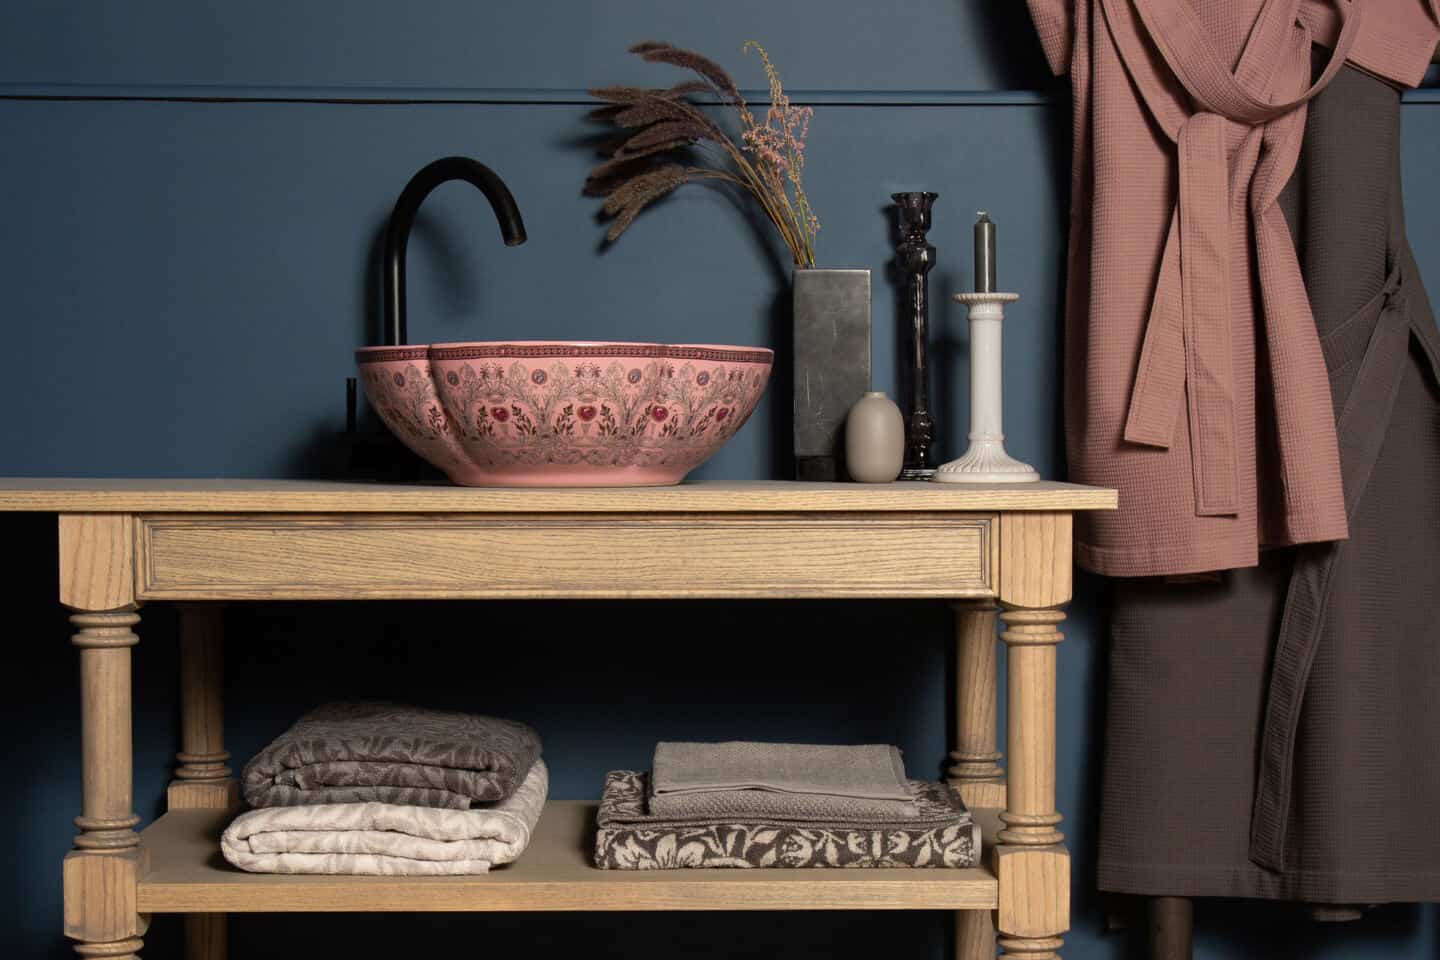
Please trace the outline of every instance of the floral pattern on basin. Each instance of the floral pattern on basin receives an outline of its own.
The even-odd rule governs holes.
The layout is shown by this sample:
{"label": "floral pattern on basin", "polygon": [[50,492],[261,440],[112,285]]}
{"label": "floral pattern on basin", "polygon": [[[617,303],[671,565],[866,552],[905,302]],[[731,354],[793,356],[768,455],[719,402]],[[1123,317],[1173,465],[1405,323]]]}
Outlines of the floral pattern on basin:
{"label": "floral pattern on basin", "polygon": [[674,484],[710,456],[748,420],[768,382],[773,357],[768,350],[616,344],[474,345],[367,349],[358,354],[367,395],[385,423],[406,444],[461,484],[532,485]]}
{"label": "floral pattern on basin", "polygon": [[468,466],[468,460],[459,443],[458,433],[446,415],[435,391],[428,360],[422,358],[417,360],[364,363],[360,365],[360,377],[370,402],[391,432],[417,454],[450,475]]}

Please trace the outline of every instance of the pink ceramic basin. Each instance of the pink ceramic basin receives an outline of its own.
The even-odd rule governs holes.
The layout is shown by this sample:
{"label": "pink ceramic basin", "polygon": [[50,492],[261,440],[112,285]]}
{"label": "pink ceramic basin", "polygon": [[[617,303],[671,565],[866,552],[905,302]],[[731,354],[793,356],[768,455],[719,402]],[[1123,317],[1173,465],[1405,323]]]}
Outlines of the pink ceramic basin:
{"label": "pink ceramic basin", "polygon": [[442,470],[457,484],[477,486],[614,486],[675,484],[720,448],[750,417],[769,379],[774,354],[768,349],[731,346],[634,343],[511,341],[360,348],[355,355],[369,400],[392,432],[416,453]]}

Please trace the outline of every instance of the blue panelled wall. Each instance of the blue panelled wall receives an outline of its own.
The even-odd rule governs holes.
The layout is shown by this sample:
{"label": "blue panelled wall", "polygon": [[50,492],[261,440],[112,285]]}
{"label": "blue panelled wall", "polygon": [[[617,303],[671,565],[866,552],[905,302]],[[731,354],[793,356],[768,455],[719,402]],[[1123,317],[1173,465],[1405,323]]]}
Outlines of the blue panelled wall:
{"label": "blue panelled wall", "polygon": [[[745,39],[764,41],[798,99],[817,104],[806,176],[821,220],[820,263],[875,269],[875,388],[894,391],[898,344],[885,205],[892,190],[935,189],[937,403],[945,455],[960,450],[967,412],[964,316],[940,295],[969,286],[969,224],[981,206],[1000,222],[1000,282],[1023,295],[1007,321],[1007,431],[1012,451],[1059,477],[1058,330],[1069,156],[1067,90],[1047,76],[1021,4],[968,0],[734,0],[722,7],[697,0],[500,0],[96,4],[72,0],[10,0],[0,7],[0,344],[0,475],[323,476],[334,468],[351,350],[375,329],[377,236],[394,197],[412,171],[441,154],[472,154],[505,176],[526,218],[530,243],[503,249],[488,209],[465,185],[442,187],[423,209],[410,249],[410,325],[416,341],[511,337],[641,339],[784,345],[789,268],[724,197],[691,187],[647,214],[610,250],[579,187],[595,150],[583,88],[609,82],[665,83],[671,75],[623,53],[641,38],[689,43],[730,66],[745,89],[764,87],[758,64],[740,53]],[[947,613],[940,604],[808,603],[237,605],[228,616],[228,744],[237,766],[304,709],[332,696],[390,697],[525,717],[543,732],[557,798],[593,798],[606,768],[643,765],[655,739],[740,737],[899,742],[913,770],[934,775],[947,748]],[[950,918],[940,913],[702,915],[235,917],[236,955],[385,957],[439,948],[605,958],[947,956]],[[1,943],[12,957],[71,957],[60,931],[59,867],[79,802],[76,664],[56,596],[53,516],[0,517],[0,541],[16,565],[2,668],[7,683],[0,820],[11,829]],[[1069,960],[1138,956],[1135,935],[1101,933],[1107,904],[1092,889],[1104,672],[1104,584],[1082,579],[1061,653],[1059,801],[1076,864]],[[1435,908],[1384,907],[1356,925],[1316,928],[1290,907],[1202,903],[1198,957],[1434,958],[1438,944]],[[157,814],[176,745],[175,615],[159,604],[145,610],[136,662],[136,808],[147,820]],[[1423,267],[1440,284],[1440,189],[1428,174],[1440,149],[1440,106],[1422,92],[1403,112],[1411,233]],[[788,397],[778,388],[743,432],[698,474],[712,479],[783,476]],[[159,917],[147,937],[146,958],[178,957],[178,921]]]}

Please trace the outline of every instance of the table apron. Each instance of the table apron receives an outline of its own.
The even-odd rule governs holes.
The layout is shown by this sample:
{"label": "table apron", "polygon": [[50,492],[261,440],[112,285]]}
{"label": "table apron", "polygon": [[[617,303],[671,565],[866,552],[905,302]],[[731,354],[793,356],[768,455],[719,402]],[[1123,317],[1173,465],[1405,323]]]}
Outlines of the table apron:
{"label": "table apron", "polygon": [[943,512],[864,513],[608,514],[167,514],[137,515],[134,526],[137,600],[411,599],[456,598],[955,598],[995,596],[999,545],[996,515]]}

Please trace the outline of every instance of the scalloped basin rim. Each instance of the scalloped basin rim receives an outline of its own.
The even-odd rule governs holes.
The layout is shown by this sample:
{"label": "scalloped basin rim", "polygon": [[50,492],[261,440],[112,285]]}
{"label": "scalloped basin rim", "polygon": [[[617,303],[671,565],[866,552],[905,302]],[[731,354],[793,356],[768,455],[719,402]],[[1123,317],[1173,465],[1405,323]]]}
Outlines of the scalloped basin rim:
{"label": "scalloped basin rim", "polygon": [[508,340],[356,348],[355,356],[367,397],[382,420],[405,445],[461,485],[534,486],[617,486],[674,484],[706,460],[746,423],[764,392],[774,364],[774,352],[767,348],[719,345],[597,341],[538,341]]}
{"label": "scalloped basin rim", "polygon": [[[503,355],[510,351],[544,350],[547,357],[563,350],[574,349],[584,350],[597,348],[616,352],[612,355],[663,356],[670,351],[688,351],[751,352],[769,355],[773,362],[774,351],[770,348],[744,345],[589,340],[583,341],[502,340],[498,341],[464,341],[417,344],[366,346],[355,349],[357,361],[365,362],[367,355],[392,351],[413,351],[415,355],[427,355],[432,350],[497,350]],[[621,348],[636,350],[633,355],[620,352]]]}

